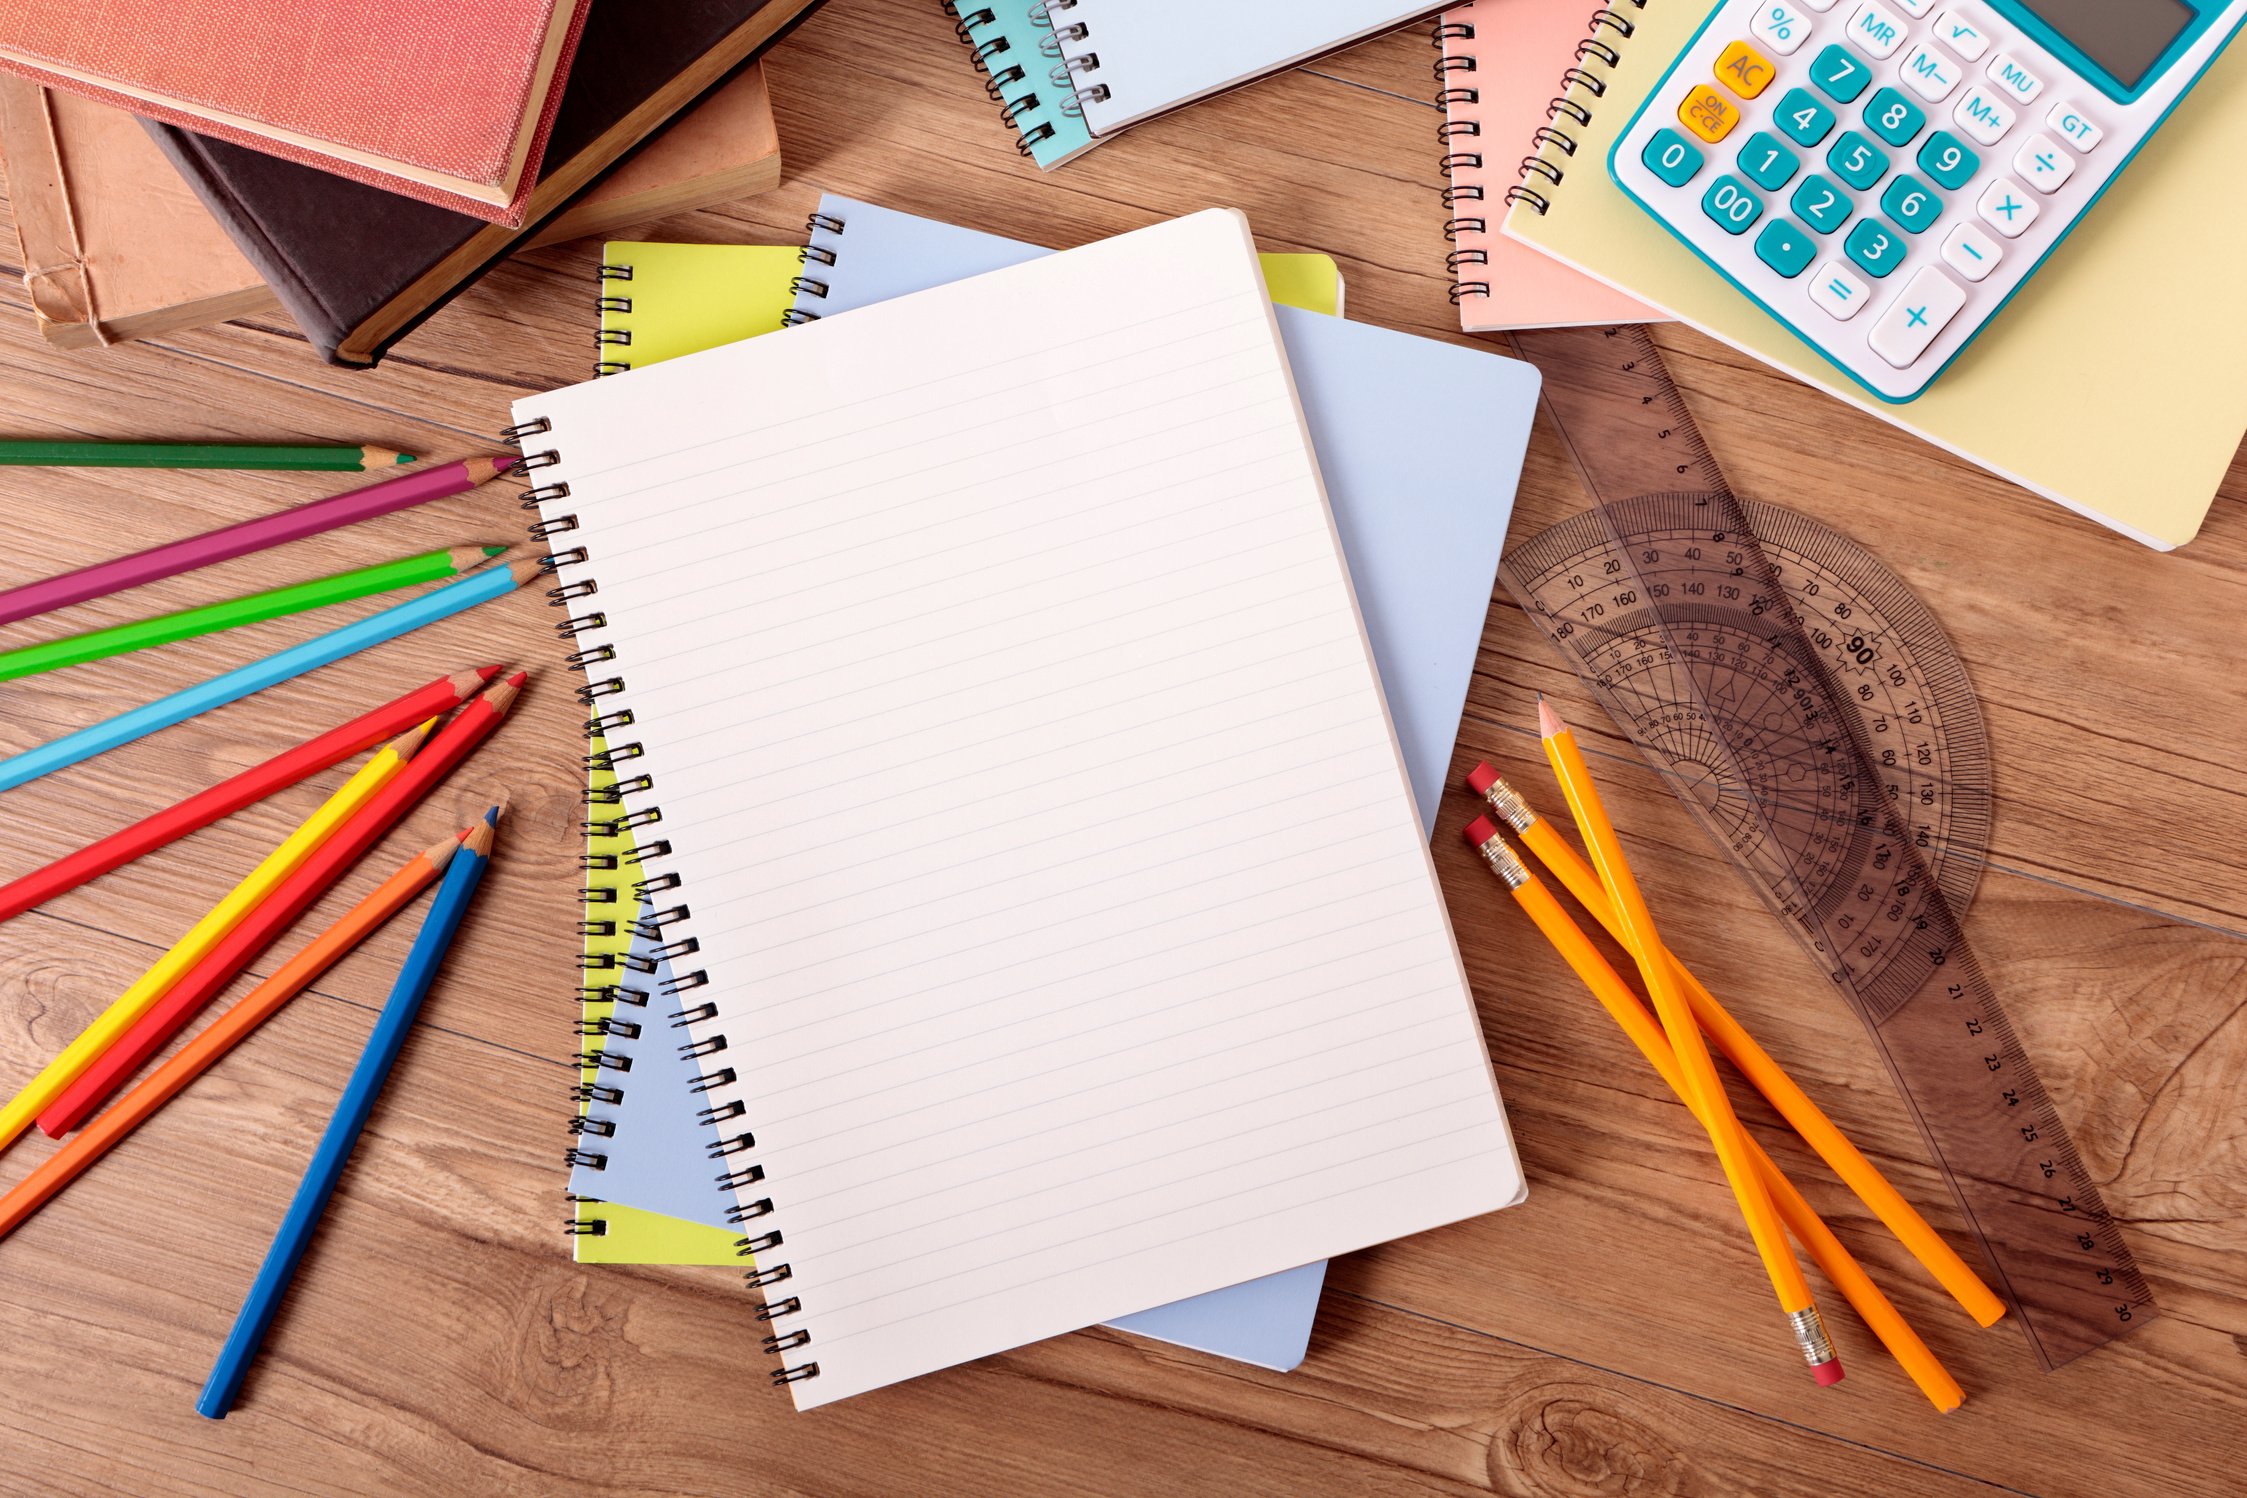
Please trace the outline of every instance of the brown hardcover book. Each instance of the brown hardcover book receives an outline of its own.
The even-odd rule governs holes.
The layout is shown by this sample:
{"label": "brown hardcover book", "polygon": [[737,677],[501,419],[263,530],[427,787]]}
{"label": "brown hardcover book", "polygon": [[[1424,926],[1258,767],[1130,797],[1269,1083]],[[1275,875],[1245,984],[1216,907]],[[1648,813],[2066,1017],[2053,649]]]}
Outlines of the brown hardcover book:
{"label": "brown hardcover book", "polygon": [[[281,311],[281,303],[136,120],[117,109],[0,74],[0,147],[30,296],[42,336],[60,348],[86,348]],[[782,164],[762,67],[757,64],[718,90],[531,237],[529,247],[615,233],[674,214],[764,192],[778,184]]]}
{"label": "brown hardcover book", "polygon": [[399,338],[555,216],[664,124],[719,86],[818,4],[818,0],[593,0],[587,11],[578,67],[573,67],[523,230],[512,230],[171,126],[149,123],[149,130],[322,356],[341,365],[370,365]]}

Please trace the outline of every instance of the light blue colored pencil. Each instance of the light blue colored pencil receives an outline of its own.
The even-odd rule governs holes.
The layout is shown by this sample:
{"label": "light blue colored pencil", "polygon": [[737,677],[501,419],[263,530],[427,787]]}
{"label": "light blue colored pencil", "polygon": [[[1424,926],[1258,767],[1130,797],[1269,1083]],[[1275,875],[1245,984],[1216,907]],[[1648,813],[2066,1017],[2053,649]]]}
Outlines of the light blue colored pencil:
{"label": "light blue colored pencil", "polygon": [[198,1413],[213,1420],[226,1417],[380,1093],[488,866],[498,809],[494,808],[465,838],[460,855],[454,857],[333,1114],[196,1403]]}
{"label": "light blue colored pencil", "polygon": [[163,698],[0,761],[0,791],[8,790],[395,638],[506,593],[538,573],[538,563],[528,560],[478,573]]}

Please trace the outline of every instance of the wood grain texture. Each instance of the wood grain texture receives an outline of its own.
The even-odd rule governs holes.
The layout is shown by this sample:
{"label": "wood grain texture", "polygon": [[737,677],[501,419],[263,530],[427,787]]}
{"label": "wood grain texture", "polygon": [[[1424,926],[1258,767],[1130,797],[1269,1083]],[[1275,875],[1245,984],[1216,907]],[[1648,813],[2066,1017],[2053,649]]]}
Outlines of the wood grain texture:
{"label": "wood grain texture", "polygon": [[[1532,1182],[1524,1207],[1337,1262],[1305,1367],[1283,1376],[1092,1330],[800,1417],[764,1382],[751,1297],[725,1271],[578,1268],[561,1233],[580,719],[543,599],[526,592],[13,793],[2,876],[34,865],[446,669],[506,658],[535,671],[515,718],[258,968],[263,973],[407,855],[505,790],[515,798],[490,880],[460,940],[474,963],[440,982],[235,1415],[204,1423],[190,1403],[413,930],[412,916],[380,935],[0,1248],[0,1493],[668,1493],[1159,1492],[2190,1494],[2234,1491],[2247,1350],[2247,789],[2235,767],[2247,693],[2231,644],[2247,595],[2247,463],[2236,464],[2202,539],[2176,556],[2150,554],[1685,330],[1659,335],[1710,439],[1743,493],[1795,505],[1863,539],[1922,593],[1956,638],[1989,713],[2001,790],[1992,854],[1969,929],[2153,1282],[2165,1315],[2136,1336],[2047,1377],[2014,1328],[1975,1329],[1756,1102],[1742,1115],[1967,1387],[1965,1408],[1937,1418],[1827,1291],[1850,1379],[1817,1392],[1776,1344],[1767,1290],[1703,1142],[1454,835],[1471,803],[1455,790],[1442,807],[1437,860]],[[1020,161],[936,8],[922,0],[834,0],[772,55],[772,92],[792,176],[777,192],[655,226],[646,237],[787,242],[824,188],[1063,247],[1216,203],[1246,209],[1264,248],[1334,253],[1356,317],[1459,341],[1445,294],[1424,26],[1152,123],[1048,176]],[[0,390],[20,434],[374,442],[442,457],[486,450],[513,398],[590,372],[594,245],[536,250],[479,284],[370,374],[321,367],[287,325],[256,320],[87,355],[45,348],[12,275],[0,293]],[[1533,692],[1553,692],[1596,756],[1670,941],[1936,1224],[1963,1245],[1962,1225],[1862,1031],[1501,592],[1493,602],[1454,768],[1498,758],[1555,810],[1530,729]],[[0,929],[0,1086],[24,1078],[348,773],[342,768]],[[0,471],[0,582],[38,576],[324,493],[317,476]],[[453,542],[520,536],[515,490],[501,486],[14,628],[10,644]],[[0,753],[24,747],[300,638],[304,622],[275,624],[0,688]],[[1538,434],[1512,529],[1524,537],[1584,502],[1556,442]],[[0,1156],[4,1185],[51,1147],[35,1138]]]}

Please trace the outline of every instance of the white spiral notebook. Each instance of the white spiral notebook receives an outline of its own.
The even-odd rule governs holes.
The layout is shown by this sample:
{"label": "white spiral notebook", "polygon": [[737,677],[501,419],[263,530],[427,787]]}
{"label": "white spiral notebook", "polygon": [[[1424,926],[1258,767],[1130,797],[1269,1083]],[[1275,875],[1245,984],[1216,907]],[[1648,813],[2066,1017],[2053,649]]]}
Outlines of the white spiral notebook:
{"label": "white spiral notebook", "polygon": [[725,1132],[738,1218],[754,1246],[775,1373],[804,1409],[1041,1338],[1476,1215],[1516,1201],[1523,1182],[1244,219],[1217,209],[814,324],[518,402],[514,410],[595,706],[624,780],[710,1112]]}

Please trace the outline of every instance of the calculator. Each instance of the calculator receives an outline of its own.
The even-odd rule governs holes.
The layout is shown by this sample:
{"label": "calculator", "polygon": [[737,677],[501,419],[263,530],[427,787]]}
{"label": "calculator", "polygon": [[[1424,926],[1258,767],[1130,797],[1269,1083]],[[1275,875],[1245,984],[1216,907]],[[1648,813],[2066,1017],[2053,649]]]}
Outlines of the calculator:
{"label": "calculator", "polygon": [[2014,295],[2126,166],[2247,20],[2247,0],[1723,0],[1671,66],[1613,147],[1608,169],[1629,196],[1741,291],[1876,397],[1895,404],[1917,399]]}

